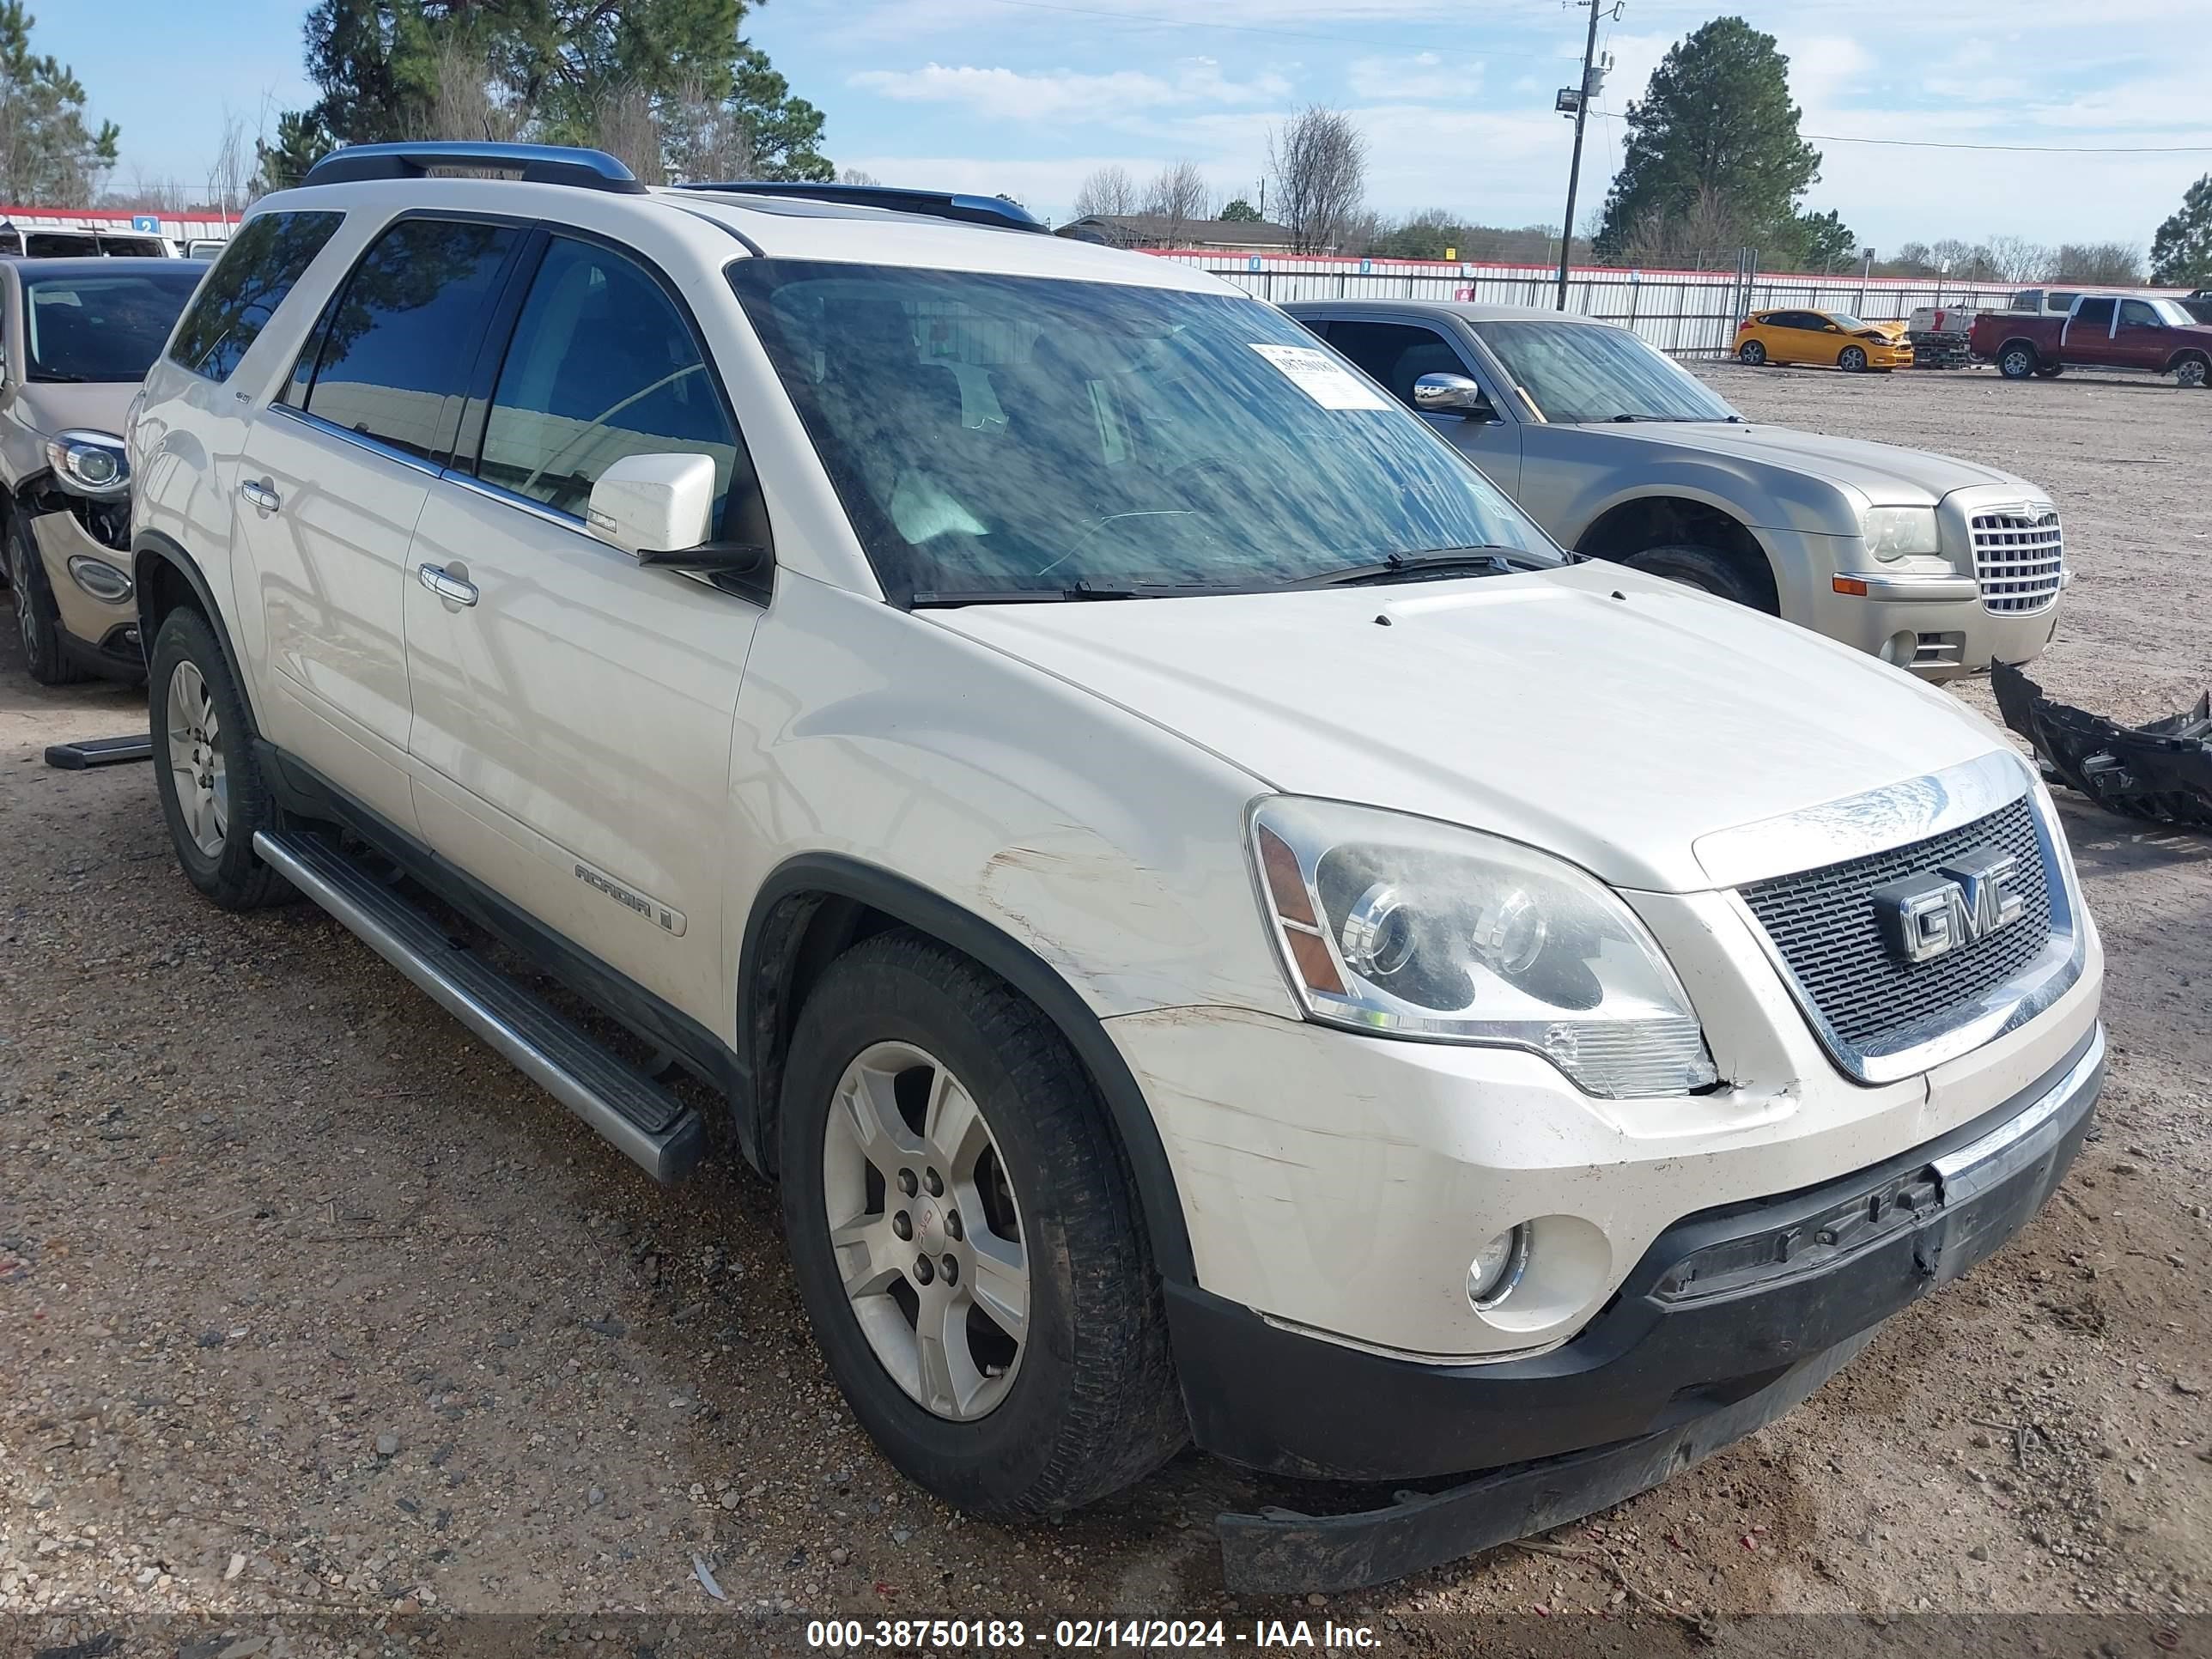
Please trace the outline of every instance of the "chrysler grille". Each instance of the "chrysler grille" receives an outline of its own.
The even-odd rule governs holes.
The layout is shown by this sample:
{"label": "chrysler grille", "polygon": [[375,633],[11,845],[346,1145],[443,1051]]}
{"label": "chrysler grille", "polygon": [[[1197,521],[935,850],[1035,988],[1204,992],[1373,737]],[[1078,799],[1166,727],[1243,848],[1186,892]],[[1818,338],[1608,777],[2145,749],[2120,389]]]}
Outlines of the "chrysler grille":
{"label": "chrysler grille", "polygon": [[1971,521],[1976,573],[1984,608],[1996,615],[2015,615],[2039,611],[2054,603],[2063,584],[2063,536],[2058,514],[2046,508],[2020,507],[1976,513]]}
{"label": "chrysler grille", "polygon": [[[2051,933],[2051,878],[2028,799],[2024,796],[1981,818],[1917,842],[1746,886],[1741,894],[1797,982],[1802,994],[1845,1044],[1859,1051],[1882,1051],[1892,1039],[1970,1006],[2022,974],[2048,944]],[[2018,858],[2015,888],[2024,901],[2024,913],[2013,923],[1920,964],[1905,963],[1886,948],[1871,896],[1874,889],[1902,877],[1934,870],[1948,860],[1982,847],[1994,847]]]}

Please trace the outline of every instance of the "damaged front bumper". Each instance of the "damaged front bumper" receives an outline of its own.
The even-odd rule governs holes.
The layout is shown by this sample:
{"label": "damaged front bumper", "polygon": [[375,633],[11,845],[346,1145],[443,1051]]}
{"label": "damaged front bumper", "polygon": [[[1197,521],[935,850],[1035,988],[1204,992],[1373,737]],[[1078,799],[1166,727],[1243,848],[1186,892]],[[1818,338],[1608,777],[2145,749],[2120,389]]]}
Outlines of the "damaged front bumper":
{"label": "damaged front bumper", "polygon": [[[1249,1468],[1282,1467],[1284,1448],[1321,1442],[1344,1474],[1396,1488],[1384,1507],[1346,1512],[1340,1492],[1314,1514],[1277,1506],[1218,1518],[1227,1587],[1242,1594],[1331,1592],[1373,1585],[1566,1523],[1634,1496],[1788,1412],[1850,1360],[1887,1318],[1984,1260],[2034,1217],[2066,1171],[2089,1125],[2106,1066],[2102,1030],[2095,1027],[2059,1063],[1995,1111],[1901,1156],[1811,1188],[1688,1216],[1653,1244],[1604,1314],[1567,1345],[1534,1358],[1474,1365],[1427,1365],[1312,1340],[1193,1287],[1167,1286],[1170,1332],[1197,1443]],[[1472,1477],[1419,1477],[1440,1466],[1488,1469]]]}
{"label": "damaged front bumper", "polygon": [[52,595],[69,655],[89,669],[112,678],[132,679],[143,675],[144,664],[128,548],[128,504],[89,501],[48,490],[21,504]]}
{"label": "damaged front bumper", "polygon": [[2070,787],[2109,811],[2123,815],[2191,828],[2212,830],[2212,691],[2199,699],[2191,710],[2133,728],[2051,699],[2016,666],[2001,662],[1992,667],[1992,690],[2007,726],[2032,743],[2046,776]]}

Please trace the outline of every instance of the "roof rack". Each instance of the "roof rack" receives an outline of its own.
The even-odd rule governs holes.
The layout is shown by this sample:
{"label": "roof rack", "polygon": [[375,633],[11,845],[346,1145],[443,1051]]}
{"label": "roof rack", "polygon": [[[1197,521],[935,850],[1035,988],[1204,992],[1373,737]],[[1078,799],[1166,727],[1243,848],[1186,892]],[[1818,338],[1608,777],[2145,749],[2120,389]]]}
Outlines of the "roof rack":
{"label": "roof rack", "polygon": [[302,182],[307,185],[423,177],[434,169],[458,168],[516,174],[522,182],[550,184],[628,194],[644,193],[647,188],[618,158],[599,149],[526,143],[456,141],[389,143],[348,146],[331,152],[312,167]]}
{"label": "roof rack", "polygon": [[991,228],[1049,234],[1049,227],[1019,204],[998,197],[934,191],[888,186],[750,181],[686,183],[676,187],[683,190],[766,196],[877,208],[973,223]]}

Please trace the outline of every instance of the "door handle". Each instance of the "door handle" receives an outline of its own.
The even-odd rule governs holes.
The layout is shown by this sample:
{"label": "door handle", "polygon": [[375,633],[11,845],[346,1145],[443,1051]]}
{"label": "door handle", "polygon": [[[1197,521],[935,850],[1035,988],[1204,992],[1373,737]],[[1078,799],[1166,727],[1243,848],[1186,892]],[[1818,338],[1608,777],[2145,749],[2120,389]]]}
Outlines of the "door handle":
{"label": "door handle", "polygon": [[264,511],[275,512],[281,507],[281,498],[271,486],[264,483],[252,480],[240,482],[238,487],[240,495],[254,507]]}
{"label": "door handle", "polygon": [[423,587],[442,599],[464,606],[472,606],[477,603],[478,591],[475,585],[451,575],[441,567],[430,564],[418,566],[418,579]]}

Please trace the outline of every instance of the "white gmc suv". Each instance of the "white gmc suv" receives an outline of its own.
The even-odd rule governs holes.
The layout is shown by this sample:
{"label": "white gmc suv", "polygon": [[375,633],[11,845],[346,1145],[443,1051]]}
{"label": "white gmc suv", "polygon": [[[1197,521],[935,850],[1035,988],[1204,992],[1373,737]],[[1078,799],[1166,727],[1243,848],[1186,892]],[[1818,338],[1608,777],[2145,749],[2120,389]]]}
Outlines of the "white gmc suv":
{"label": "white gmc suv", "polygon": [[[892,1462],[944,1499],[984,1514],[1059,1513],[1137,1480],[1186,1442],[1269,1474],[1380,1486],[1382,1506],[1223,1516],[1228,1582],[1241,1589],[1339,1589],[1399,1575],[1617,1502],[1785,1411],[1850,1357],[1884,1318],[1990,1253],[2037,1212],[2079,1146],[2101,1079],[2100,951],[2048,795],[1990,726],[1904,672],[1747,609],[1559,549],[1432,431],[1284,314],[1185,266],[1056,239],[1002,202],[906,191],[748,185],[647,191],[595,151],[420,144],[343,149],[256,210],[179,322],[129,432],[135,562],[162,806],[188,879],[229,908],[304,892],[660,1179],[696,1162],[711,1127],[663,1079],[678,1066],[709,1085],[728,1145],[778,1181],[796,1276],[831,1371]],[[639,1040],[598,1042],[531,987],[542,975],[601,1008]]]}

